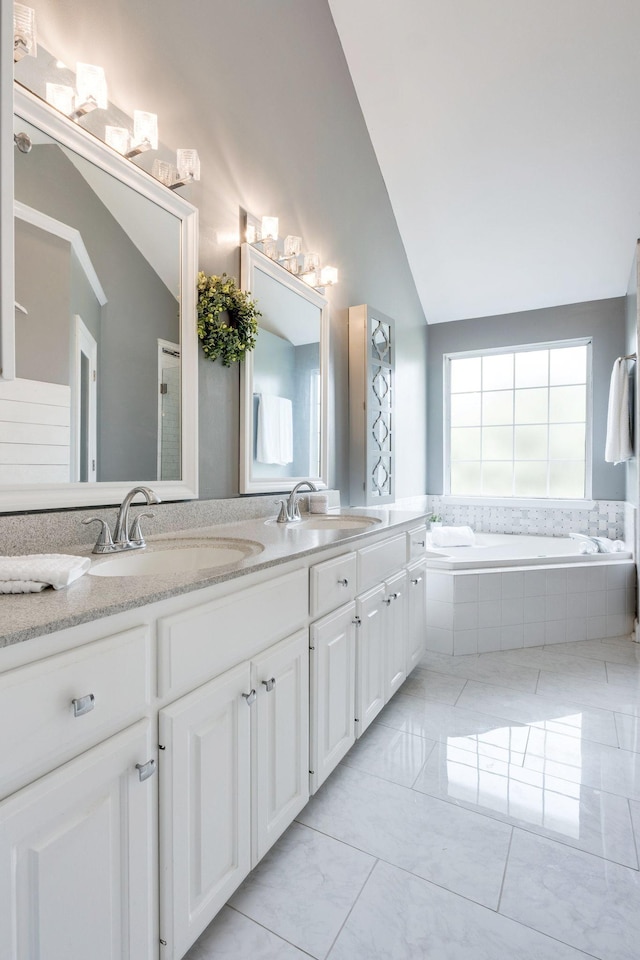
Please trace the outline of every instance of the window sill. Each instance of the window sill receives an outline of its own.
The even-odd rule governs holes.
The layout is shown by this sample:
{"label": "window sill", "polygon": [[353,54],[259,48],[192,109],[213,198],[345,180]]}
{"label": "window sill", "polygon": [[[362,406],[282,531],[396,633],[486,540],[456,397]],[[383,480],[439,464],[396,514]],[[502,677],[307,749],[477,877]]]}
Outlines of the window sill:
{"label": "window sill", "polygon": [[483,506],[488,507],[509,507],[515,509],[553,509],[576,510],[588,510],[594,508],[596,501],[589,499],[540,499],[518,498],[466,497],[446,495],[442,495],[441,500],[443,505]]}

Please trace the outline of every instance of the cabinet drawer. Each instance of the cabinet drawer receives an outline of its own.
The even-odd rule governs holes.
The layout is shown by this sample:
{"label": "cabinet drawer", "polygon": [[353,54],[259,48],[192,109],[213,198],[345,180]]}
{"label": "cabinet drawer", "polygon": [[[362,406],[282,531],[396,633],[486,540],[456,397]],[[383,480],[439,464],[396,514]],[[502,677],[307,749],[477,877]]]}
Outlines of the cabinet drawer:
{"label": "cabinet drawer", "polygon": [[7,672],[0,676],[0,729],[5,730],[7,747],[0,754],[0,788],[2,797],[9,794],[104,739],[142,716],[150,702],[150,639],[148,626],[140,626],[124,632]]}
{"label": "cabinet drawer", "polygon": [[395,572],[406,563],[407,551],[406,537],[404,533],[386,540],[358,550],[358,590],[362,591],[368,589]]}
{"label": "cabinet drawer", "polygon": [[356,583],[357,569],[356,554],[352,552],[315,565],[310,568],[310,578],[311,594],[310,611],[313,618],[320,616],[354,599],[356,592]]}
{"label": "cabinet drawer", "polygon": [[306,569],[300,569],[253,586],[231,595],[158,620],[158,692],[161,697],[183,693],[211,679],[244,660],[250,659],[271,644],[287,636],[306,623],[308,614],[308,586]]}
{"label": "cabinet drawer", "polygon": [[408,561],[425,556],[426,546],[426,526],[423,525],[407,532],[407,557]]}

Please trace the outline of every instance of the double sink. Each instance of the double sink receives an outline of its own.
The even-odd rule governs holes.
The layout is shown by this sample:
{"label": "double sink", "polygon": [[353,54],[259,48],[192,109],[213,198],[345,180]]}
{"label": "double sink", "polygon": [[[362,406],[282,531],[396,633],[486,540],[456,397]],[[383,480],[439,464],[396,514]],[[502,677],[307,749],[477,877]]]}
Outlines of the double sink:
{"label": "double sink", "polygon": [[[184,545],[184,541],[171,541],[181,544],[143,552],[126,552],[94,563],[89,571],[90,575],[104,577],[160,576],[181,573],[188,573],[231,565],[262,552],[265,546],[255,541],[239,539],[208,538],[206,542],[200,541]],[[367,528],[379,523],[379,519],[370,517],[332,514],[311,516],[294,524],[279,524],[284,529],[351,531]],[[267,520],[268,524],[278,525],[275,520]]]}

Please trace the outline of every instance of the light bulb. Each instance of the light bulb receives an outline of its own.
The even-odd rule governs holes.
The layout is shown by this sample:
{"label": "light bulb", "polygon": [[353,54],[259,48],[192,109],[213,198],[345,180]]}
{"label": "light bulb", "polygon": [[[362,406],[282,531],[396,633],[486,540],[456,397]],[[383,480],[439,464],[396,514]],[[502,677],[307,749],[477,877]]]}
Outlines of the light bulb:
{"label": "light bulb", "polygon": [[158,128],[157,115],[152,113],[136,110],[134,110],[134,130],[133,139],[135,147],[143,147],[143,149],[158,150]]}
{"label": "light bulb", "polygon": [[105,128],[105,142],[118,152],[124,155],[128,149],[130,136],[128,130],[124,128],[106,125]]}
{"label": "light bulb", "polygon": [[336,267],[326,265],[328,266],[323,267],[321,271],[321,286],[329,286],[338,283],[338,271]]}
{"label": "light bulb", "polygon": [[76,111],[88,112],[87,106],[90,109],[96,108],[107,109],[108,105],[108,100],[106,79],[103,67],[79,62],[76,67]]}
{"label": "light bulb", "polygon": [[200,181],[200,162],[198,154],[195,149],[181,148],[177,150],[177,163],[178,179],[185,181]]}
{"label": "light bulb", "polygon": [[50,103],[55,108],[67,116],[73,114],[75,95],[73,88],[67,85],[48,83],[47,81],[45,95],[46,101]]}

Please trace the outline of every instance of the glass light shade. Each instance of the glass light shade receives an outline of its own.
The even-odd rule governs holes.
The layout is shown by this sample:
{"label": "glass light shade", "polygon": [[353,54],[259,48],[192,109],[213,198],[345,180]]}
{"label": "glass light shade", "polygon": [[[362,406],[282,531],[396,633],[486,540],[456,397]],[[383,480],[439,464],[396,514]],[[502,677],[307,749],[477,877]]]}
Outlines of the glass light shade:
{"label": "glass light shade", "polygon": [[68,117],[74,110],[75,93],[72,87],[60,84],[46,83],[46,91],[45,95],[46,101]]}
{"label": "glass light shade", "polygon": [[107,87],[105,74],[102,67],[79,62],[76,66],[76,108],[79,109],[87,104],[91,104],[100,109],[107,109],[108,103]]}
{"label": "glass light shade", "polygon": [[134,131],[133,140],[135,145],[149,144],[148,149],[158,150],[158,119],[156,114],[137,110],[134,110]]}
{"label": "glass light shade", "polygon": [[292,235],[288,235],[284,240],[284,257],[295,257],[302,253],[302,238]]}
{"label": "glass light shade", "polygon": [[177,151],[177,163],[178,179],[184,180],[200,181],[200,162],[198,154],[195,149],[185,148],[179,148]]}
{"label": "glass light shade", "polygon": [[301,275],[301,279],[310,286],[314,287],[318,285],[318,281],[317,272],[315,270],[306,272]]}
{"label": "glass light shade", "polygon": [[124,154],[127,152],[129,145],[129,132],[126,128],[110,126],[105,126],[105,142],[119,153]]}
{"label": "glass light shade", "polygon": [[262,236],[263,240],[269,239],[276,240],[278,239],[278,231],[279,223],[277,217],[263,216],[261,221],[262,225]]}
{"label": "glass light shade", "polygon": [[328,286],[338,283],[338,269],[332,266],[324,266],[321,271],[321,286]]}
{"label": "glass light shade", "polygon": [[316,253],[308,253],[304,255],[303,270],[303,274],[319,271],[320,267],[320,256]]}
{"label": "glass light shade", "polygon": [[14,41],[14,62],[18,62],[25,56],[37,57],[36,17],[34,9],[19,3],[14,3],[13,21]]}
{"label": "glass light shade", "polygon": [[153,162],[152,169],[152,175],[167,186],[171,186],[178,178],[178,172],[172,163],[162,160],[156,158]]}
{"label": "glass light shade", "polygon": [[294,274],[298,274],[299,270],[299,264],[297,256],[291,256],[287,257],[285,256],[280,262],[290,273]]}
{"label": "glass light shade", "polygon": [[268,257],[274,260],[278,258],[278,245],[276,239],[265,238],[262,242],[262,249],[264,254]]}

